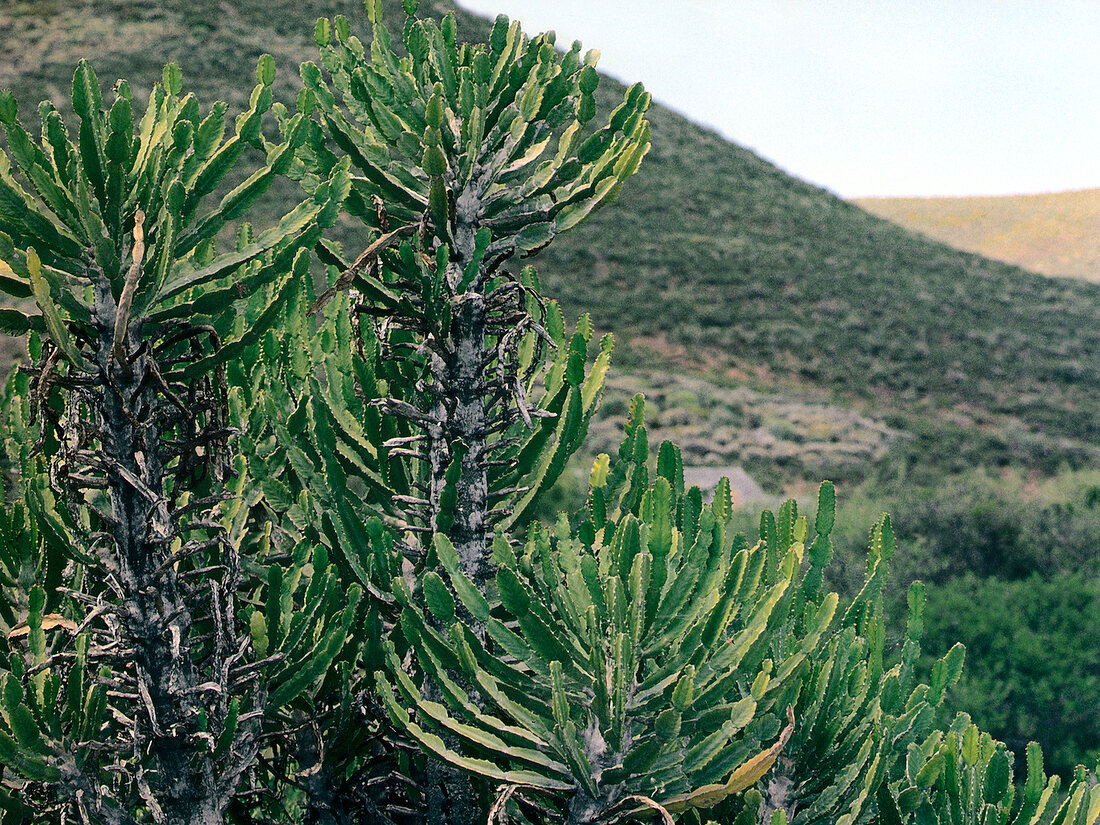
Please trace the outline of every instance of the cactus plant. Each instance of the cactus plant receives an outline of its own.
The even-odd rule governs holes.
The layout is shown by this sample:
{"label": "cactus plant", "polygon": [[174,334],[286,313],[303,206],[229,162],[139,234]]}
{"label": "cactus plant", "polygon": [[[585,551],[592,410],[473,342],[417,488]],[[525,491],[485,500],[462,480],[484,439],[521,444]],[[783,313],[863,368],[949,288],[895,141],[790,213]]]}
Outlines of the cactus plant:
{"label": "cactus plant", "polygon": [[[310,192],[348,156],[355,174],[345,207],[369,233],[365,251],[349,264],[338,245],[324,238],[316,246],[330,276],[328,288],[315,295],[308,284],[286,304],[285,323],[256,343],[255,356],[228,367],[248,421],[240,446],[264,480],[251,499],[285,532],[323,542],[349,581],[371,589],[377,627],[397,618],[374,582],[388,582],[401,563],[365,548],[397,540],[406,560],[422,570],[432,552],[417,537],[443,530],[462,551],[475,581],[488,558],[486,539],[495,525],[518,530],[581,444],[612,355],[610,336],[594,347],[592,323],[581,317],[570,335],[557,304],[540,296],[533,268],[506,269],[507,259],[530,253],[617,193],[649,145],[643,114],[649,97],[636,86],[608,126],[582,141],[581,127],[592,118],[593,54],[582,64],[578,45],[565,56],[555,53],[551,35],[530,40],[502,17],[488,47],[455,44],[452,17],[438,25],[409,15],[402,38],[408,55],[397,56],[376,4],[370,3],[373,43],[365,49],[343,18],[317,23],[322,68],[305,64],[299,110],[314,120],[290,172]],[[347,790],[377,769],[345,732],[342,692],[334,691],[312,718],[348,746],[328,749],[317,780]],[[364,705],[377,663],[350,672],[348,690]],[[520,186],[537,163],[542,183]],[[417,127],[394,137],[393,118]],[[285,133],[293,126],[290,116],[277,108]],[[356,490],[362,508],[347,500],[347,489]],[[546,148],[557,134],[557,152]]]}
{"label": "cactus plant", "polygon": [[[796,520],[780,540],[748,547],[743,537],[727,536],[729,498],[702,506],[698,488],[685,491],[674,449],[666,444],[659,476],[643,482],[633,510],[621,509],[575,536],[564,519],[552,530],[534,524],[517,552],[500,532],[493,546],[494,584],[488,599],[462,570],[458,553],[445,535],[435,534],[434,548],[441,570],[427,572],[419,583],[419,598],[399,577],[392,588],[402,608],[401,627],[426,673],[441,685],[441,701],[425,696],[392,650],[380,690],[394,721],[438,757],[507,788],[511,808],[533,807],[554,822],[609,822],[654,808],[669,815],[721,806],[758,782],[771,769],[797,724],[793,707],[803,673],[833,618],[838,601],[833,593],[814,603],[797,603],[805,521]],[[595,491],[608,491],[610,476],[640,480],[647,460],[643,450],[630,450],[632,473],[594,472]],[[770,628],[791,622],[792,636],[779,652],[768,645]],[[644,425],[636,419],[630,438],[644,442]],[[485,630],[483,639],[461,615],[469,615]],[[450,747],[443,734],[452,734],[462,747]]]}
{"label": "cactus plant", "polygon": [[[4,582],[21,586],[7,596],[7,633],[0,654],[3,686],[0,763],[29,783],[18,795],[35,815],[112,822],[216,822],[248,784],[258,751],[282,707],[313,685],[342,646],[357,612],[358,590],[337,602],[337,580],[306,543],[272,565],[263,535],[243,536],[239,493],[246,471],[231,453],[224,365],[270,327],[309,266],[308,247],[334,219],[349,182],[340,166],[305,200],[261,233],[239,224],[227,251],[224,237],[287,166],[304,137],[305,117],[290,123],[281,143],[265,140],[260,121],[271,104],[274,60],[261,57],[250,109],[236,118],[235,134],[226,138],[226,106],[216,103],[205,116],[170,64],[138,119],[130,86],[121,81],[107,110],[91,66],[82,61],[75,73],[72,100],[80,124],[74,140],[54,107],[43,103],[41,141],[36,143],[20,123],[11,94],[0,95],[0,119],[8,149],[0,155],[0,289],[18,298],[34,297],[37,314],[4,310],[5,328],[29,333],[31,366],[12,379],[11,428],[21,491],[34,518],[8,557]],[[211,208],[203,206],[249,147],[265,156],[264,164]]]}
{"label": "cactus plant", "polygon": [[[540,299],[534,270],[509,271],[508,259],[533,253],[615,196],[648,150],[647,95],[640,85],[631,88],[606,125],[586,135],[586,125],[594,117],[595,52],[582,57],[579,44],[560,54],[550,34],[528,40],[516,24],[499,17],[487,45],[458,44],[453,14],[440,24],[413,16],[417,3],[410,3],[401,41],[408,54],[399,56],[382,19],[381,2],[366,3],[373,35],[369,48],[353,35],[345,18],[317,22],[322,67],[307,63],[301,69],[306,91],[299,106],[315,118],[297,173],[307,189],[338,164],[334,145],[355,170],[346,209],[362,220],[371,240],[352,263],[344,259],[335,245],[321,241],[322,254],[341,274],[317,305],[340,289],[355,290],[354,314],[381,318],[374,331],[384,368],[368,377],[386,380],[384,393],[362,381],[364,394],[382,411],[404,420],[398,432],[378,446],[382,463],[399,458],[401,493],[390,501],[405,530],[423,534],[443,532],[452,539],[470,579],[482,583],[488,564],[487,540],[498,522],[507,529],[521,522],[539,495],[554,481],[585,432],[607,367],[611,340],[605,340],[593,371],[584,375],[591,325],[583,319],[567,344],[560,312]],[[543,368],[545,346],[558,348],[548,374]]]}
{"label": "cactus plant", "polygon": [[1060,785],[1059,776],[1047,777],[1043,769],[1042,752],[1034,742],[1028,746],[1026,758],[1026,779],[1020,787],[1013,784],[1012,757],[1006,746],[978,729],[966,714],[959,714],[946,731],[934,731],[922,742],[909,744],[905,759],[905,773],[898,782],[880,787],[879,796],[883,822],[949,823],[956,825],[971,823],[998,823],[1002,825],[1043,822],[1065,825],[1094,825],[1100,818],[1100,789],[1084,767],[1078,767],[1059,803],[1055,795]]}
{"label": "cactus plant", "polygon": [[[849,607],[804,678],[795,713],[803,720],[756,803],[760,819],[780,811],[789,823],[836,823],[844,825],[867,820],[878,808],[877,791],[894,773],[909,744],[923,739],[935,729],[936,709],[943,705],[947,689],[957,681],[961,673],[964,650],[957,644],[933,667],[927,682],[918,683],[916,671],[923,605],[923,585],[915,582],[910,591],[910,617],[896,663],[886,668],[885,625],[882,614],[882,584],[894,546],[889,518],[885,517],[872,529],[865,585]],[[819,528],[809,554],[814,568],[828,562],[828,535],[821,532],[822,510],[819,505],[817,520]],[[812,583],[820,577],[813,574],[806,576]]]}

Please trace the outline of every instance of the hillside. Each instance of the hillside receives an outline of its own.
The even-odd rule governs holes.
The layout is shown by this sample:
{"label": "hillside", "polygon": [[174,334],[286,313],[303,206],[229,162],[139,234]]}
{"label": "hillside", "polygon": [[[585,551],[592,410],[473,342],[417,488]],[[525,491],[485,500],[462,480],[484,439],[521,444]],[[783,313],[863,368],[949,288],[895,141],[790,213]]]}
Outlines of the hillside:
{"label": "hillside", "polygon": [[960,469],[977,464],[1018,462],[1049,467],[1093,458],[1100,419],[1083,411],[1098,409],[1100,364],[1093,356],[1100,344],[1100,288],[1091,284],[1041,276],[955,250],[880,219],[825,192],[786,175],[753,154],[661,108],[653,112],[654,149],[620,201],[543,254],[544,283],[570,306],[591,308],[599,325],[629,331],[635,362],[657,355],[679,355],[688,366],[763,385],[813,388],[878,415],[891,411],[890,423],[917,433],[907,447],[913,465]]}
{"label": "hillside", "polygon": [[[879,425],[911,435],[896,440],[886,460],[935,476],[979,464],[1013,464],[1050,470],[1100,459],[1100,418],[1086,413],[1100,407],[1100,287],[1073,281],[1048,279],[929,241],[786,175],[756,156],[658,105],[652,110],[653,150],[619,203],[557,241],[537,261],[547,293],[561,299],[570,313],[591,311],[598,326],[620,335],[619,368],[687,371],[720,386],[746,384],[755,391],[785,393],[814,407],[853,408]],[[91,54],[105,86],[125,74],[139,91],[154,81],[166,59],[181,63],[187,87],[206,100],[221,98],[242,107],[251,75],[256,56],[273,52],[280,68],[277,90],[288,101],[295,94],[297,62],[314,57],[310,35],[316,15],[344,12],[363,29],[359,0],[243,0],[214,7],[180,0],[145,5],[127,0],[21,1],[0,8],[0,84],[15,89],[25,120],[44,93],[62,103],[76,58]],[[772,482],[815,476],[831,465],[800,459],[799,445],[814,437],[776,416],[761,421],[748,420],[780,445],[778,450],[718,456],[722,461],[748,460]],[[826,421],[824,442],[844,444],[851,430],[838,414]],[[485,36],[487,23],[462,14],[460,36]],[[622,90],[605,81],[601,92],[604,105]],[[866,462],[840,462],[858,475],[867,470]],[[392,1],[393,20],[399,23],[399,3]]]}
{"label": "hillside", "polygon": [[1100,279],[1100,188],[1065,192],[1000,197],[882,198],[854,199],[854,203],[872,213],[946,244],[1047,275],[1076,277],[1095,281]]}

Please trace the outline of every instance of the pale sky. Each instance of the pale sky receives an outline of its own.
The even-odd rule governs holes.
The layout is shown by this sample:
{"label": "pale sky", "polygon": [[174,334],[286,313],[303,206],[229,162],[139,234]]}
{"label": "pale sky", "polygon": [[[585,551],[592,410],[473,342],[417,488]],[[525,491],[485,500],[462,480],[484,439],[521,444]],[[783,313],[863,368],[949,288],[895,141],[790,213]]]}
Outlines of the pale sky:
{"label": "pale sky", "polygon": [[461,6],[491,18],[501,12],[521,21],[528,34],[555,29],[560,46],[579,38],[585,47],[601,50],[600,70],[630,83],[640,79],[660,102],[750,148],[792,174],[846,197],[1011,194],[1100,187],[1100,2],[1093,0],[608,0],[459,0]]}

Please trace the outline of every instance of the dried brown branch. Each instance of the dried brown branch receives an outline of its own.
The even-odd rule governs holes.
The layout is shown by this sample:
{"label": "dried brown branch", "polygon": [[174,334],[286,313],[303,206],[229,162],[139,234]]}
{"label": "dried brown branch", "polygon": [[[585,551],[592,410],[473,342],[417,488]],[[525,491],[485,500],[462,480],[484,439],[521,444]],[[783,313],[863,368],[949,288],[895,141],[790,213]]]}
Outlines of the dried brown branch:
{"label": "dried brown branch", "polygon": [[400,227],[384,234],[371,244],[363,251],[352,265],[342,272],[333,285],[320,295],[309,309],[308,314],[313,315],[338,293],[349,288],[357,275],[376,260],[379,253],[392,245],[403,236],[413,234],[417,228],[415,224]]}

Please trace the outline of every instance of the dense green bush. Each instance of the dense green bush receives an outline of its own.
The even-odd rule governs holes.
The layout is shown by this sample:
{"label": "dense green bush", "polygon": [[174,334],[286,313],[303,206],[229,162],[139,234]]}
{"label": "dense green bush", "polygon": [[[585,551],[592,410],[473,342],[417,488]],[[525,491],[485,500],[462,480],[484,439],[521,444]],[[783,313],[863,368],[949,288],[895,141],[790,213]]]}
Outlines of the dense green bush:
{"label": "dense green bush", "polygon": [[1013,471],[994,472],[980,468],[925,486],[904,478],[856,487],[844,498],[836,534],[838,557],[832,585],[849,593],[858,574],[865,537],[863,525],[872,514],[886,510],[893,515],[895,530],[906,551],[896,560],[895,594],[902,592],[908,581],[918,578],[942,584],[967,573],[1006,580],[1073,572],[1100,573],[1100,473],[1091,470],[1077,471],[1064,470],[1053,477],[1031,479]]}
{"label": "dense green bush", "polygon": [[920,563],[928,562],[925,575],[943,580],[966,572],[1011,580],[1038,574],[1043,576],[1097,565],[1100,542],[1100,507],[1095,494],[1100,477],[1094,473],[1067,473],[1060,478],[1031,483],[1015,473],[995,475],[978,470],[946,481],[933,488],[911,488],[897,497],[895,524],[900,537],[922,543]]}
{"label": "dense green bush", "polygon": [[1094,763],[1100,754],[1100,647],[1096,621],[1100,613],[1100,577],[1062,571],[1046,579],[1036,575],[1010,582],[969,574],[929,588],[925,646],[931,653],[960,640],[968,649],[968,666],[954,694],[957,706],[966,708],[980,725],[1022,755],[1029,740],[1041,743],[1050,770],[1068,777],[1078,762]]}
{"label": "dense green bush", "polygon": [[929,650],[941,650],[954,639],[968,647],[968,667],[958,690],[958,705],[1022,757],[1027,741],[1041,741],[1052,768],[1065,776],[1081,758],[1091,759],[1097,747],[1095,714],[1085,720],[1094,704],[1081,687],[1096,679],[1093,670],[1100,648],[1089,624],[1100,579],[1100,494],[1100,474],[1095,471],[1065,471],[1052,478],[1031,480],[1015,472],[990,473],[979,469],[931,487],[902,483],[860,487],[843,501],[833,535],[838,549],[829,582],[843,593],[853,593],[863,568],[864,524],[879,511],[890,510],[902,550],[894,559],[894,577],[888,586],[887,609],[896,620],[905,614],[904,589],[915,577],[930,581],[928,632]]}

